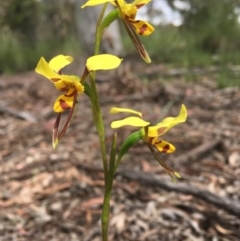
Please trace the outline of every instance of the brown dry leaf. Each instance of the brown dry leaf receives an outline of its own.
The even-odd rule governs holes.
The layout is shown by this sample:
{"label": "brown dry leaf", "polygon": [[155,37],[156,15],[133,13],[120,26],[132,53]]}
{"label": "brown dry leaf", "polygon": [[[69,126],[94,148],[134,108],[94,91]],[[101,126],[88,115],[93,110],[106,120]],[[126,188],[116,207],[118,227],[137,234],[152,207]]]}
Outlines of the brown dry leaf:
{"label": "brown dry leaf", "polygon": [[138,188],[138,184],[134,183],[127,184],[120,182],[114,181],[113,187],[114,186],[115,188],[115,186],[122,189],[128,193],[132,195],[133,195],[137,192]]}
{"label": "brown dry leaf", "polygon": [[228,230],[224,228],[218,224],[216,224],[214,225],[218,232],[220,232],[222,234],[233,234],[233,231],[232,230]]}
{"label": "brown dry leaf", "polygon": [[193,198],[193,196],[191,195],[179,195],[179,199],[183,201],[191,201]]}
{"label": "brown dry leaf", "polygon": [[238,152],[234,152],[232,153],[231,153],[228,159],[229,164],[233,167],[239,167],[240,165],[240,156]]}
{"label": "brown dry leaf", "polygon": [[110,226],[115,227],[117,232],[117,233],[121,233],[125,228],[126,222],[126,214],[125,212],[121,212],[117,214],[114,214],[111,218],[110,222]]}
{"label": "brown dry leaf", "polygon": [[39,207],[35,205],[31,205],[30,208],[31,213],[37,223],[40,224],[46,223],[52,220],[52,217],[47,213],[46,206],[43,206]]}
{"label": "brown dry leaf", "polygon": [[81,173],[78,171],[76,167],[72,166],[65,170],[59,171],[55,171],[54,174],[55,178],[59,179],[60,180],[65,180],[72,181],[77,180],[82,183],[87,183],[85,184],[91,185],[92,183],[92,179],[85,175],[81,172]]}
{"label": "brown dry leaf", "polygon": [[85,201],[80,204],[83,209],[95,207],[97,206],[98,207],[103,204],[103,197],[94,197],[96,198],[92,198]]}
{"label": "brown dry leaf", "polygon": [[36,196],[37,199],[42,198],[46,195],[50,195],[56,193],[72,186],[72,182],[68,182],[66,183],[58,184],[43,190],[39,193]]}
{"label": "brown dry leaf", "polygon": [[146,241],[144,240],[148,239],[153,235],[159,232],[159,229],[158,228],[154,229],[148,230],[142,234],[140,241]]}
{"label": "brown dry leaf", "polygon": [[149,163],[148,161],[142,160],[141,163],[143,173],[144,172],[148,172],[152,170],[152,168]]}

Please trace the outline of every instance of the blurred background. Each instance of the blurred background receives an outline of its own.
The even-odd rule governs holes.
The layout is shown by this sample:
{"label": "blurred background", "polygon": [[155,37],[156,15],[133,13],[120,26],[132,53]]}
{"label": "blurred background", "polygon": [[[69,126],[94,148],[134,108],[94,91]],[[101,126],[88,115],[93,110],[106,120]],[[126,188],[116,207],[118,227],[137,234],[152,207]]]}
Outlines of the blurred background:
{"label": "blurred background", "polygon": [[[218,66],[221,70],[217,79],[220,87],[228,85],[239,85],[239,71],[232,71],[232,66],[238,65],[240,60],[239,48],[240,44],[240,3],[235,0],[211,0],[211,5],[208,0],[154,0],[141,10],[138,17],[146,19],[155,26],[156,31],[150,36],[142,39],[153,60],[171,67],[185,68]],[[12,74],[32,70],[40,57],[44,56],[48,59],[56,54],[63,53],[72,55],[76,58],[84,53],[91,54],[93,44],[92,40],[95,29],[98,8],[87,8],[83,11],[80,7],[86,0],[1,0],[0,7],[0,74]],[[119,26],[115,25],[114,30],[105,35],[106,51],[118,54],[124,49],[125,56],[133,56],[136,52],[120,21]],[[232,81],[224,81],[230,77]],[[108,50],[110,45],[113,49]]]}

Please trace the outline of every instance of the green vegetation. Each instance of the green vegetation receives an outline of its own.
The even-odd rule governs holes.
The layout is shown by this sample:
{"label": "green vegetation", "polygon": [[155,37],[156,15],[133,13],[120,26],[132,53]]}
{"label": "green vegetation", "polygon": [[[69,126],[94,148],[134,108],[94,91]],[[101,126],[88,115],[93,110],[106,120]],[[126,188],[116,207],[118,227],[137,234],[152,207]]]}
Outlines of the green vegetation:
{"label": "green vegetation", "polygon": [[73,25],[73,5],[68,1],[60,1],[57,5],[55,1],[45,0],[40,4],[40,1],[32,0],[2,0],[0,4],[0,27],[1,31],[0,36],[0,74],[11,74],[34,69],[41,56],[44,56],[47,60],[59,53],[66,54],[71,54],[76,57],[79,53],[79,44],[75,35],[75,29]]}
{"label": "green vegetation", "polygon": [[36,67],[36,63],[39,61],[40,57],[44,56],[47,60],[60,53],[63,54],[70,54],[73,56],[78,56],[80,52],[79,43],[74,39],[70,38],[63,42],[56,41],[56,39],[47,39],[36,42],[36,44],[32,45],[26,44],[17,38],[16,39],[12,33],[7,33],[0,36],[0,73],[7,74],[12,74],[25,71],[32,70]]}
{"label": "green vegetation", "polygon": [[[210,66],[220,67],[221,71],[214,73],[213,78],[217,80],[220,87],[236,85],[240,86],[239,71],[231,71],[231,66],[240,66],[240,26],[238,19],[240,13],[238,3],[234,0],[223,1],[213,0],[210,5],[208,0],[180,0],[189,4],[189,9],[179,9],[173,4],[174,0],[167,0],[173,9],[180,11],[183,17],[183,25],[176,27],[172,25],[162,26],[156,26],[154,33],[146,38],[142,37],[141,39],[153,60],[164,64],[171,68],[207,68]],[[0,39],[0,73],[14,73],[33,69],[41,56],[45,56],[47,59],[58,53],[72,54],[75,58],[80,52],[79,43],[74,25],[74,5],[67,1],[63,0],[57,6],[53,0],[43,0],[44,4],[40,4],[40,2],[35,0],[21,0],[21,4],[16,0],[3,0],[0,9],[0,26],[1,30]],[[122,29],[123,41],[127,54],[132,55],[135,51],[134,47],[126,33],[125,29]],[[191,74],[185,79],[191,79]],[[191,80],[195,81],[195,76]]]}
{"label": "green vegetation", "polygon": [[[200,36],[193,32],[177,27],[170,25],[166,26],[160,26],[156,27],[155,33],[148,37],[147,39],[143,37],[141,39],[150,55],[154,61],[167,65],[168,68],[185,68],[190,70],[196,68],[203,69],[207,69],[210,67],[215,67],[219,68],[219,71],[206,73],[208,76],[217,81],[218,85],[222,88],[230,86],[240,86],[240,69],[232,71],[232,66],[240,66],[240,49],[237,42],[240,38],[240,26],[238,31],[235,35],[239,35],[236,41],[226,41],[224,47],[222,46],[214,52],[204,49],[199,46],[199,40]],[[135,49],[127,35],[124,34],[123,40],[127,53],[135,53]],[[188,81],[195,81],[200,78],[193,74],[187,74],[184,78]]]}

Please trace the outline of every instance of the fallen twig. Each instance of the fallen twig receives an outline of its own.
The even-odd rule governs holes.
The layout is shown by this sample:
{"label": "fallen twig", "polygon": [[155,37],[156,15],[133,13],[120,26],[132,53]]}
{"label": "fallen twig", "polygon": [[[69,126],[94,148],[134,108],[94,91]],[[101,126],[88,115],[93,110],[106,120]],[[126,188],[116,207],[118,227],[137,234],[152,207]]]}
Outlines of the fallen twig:
{"label": "fallen twig", "polygon": [[[240,217],[240,203],[232,199],[226,197],[222,197],[214,194],[206,190],[202,189],[190,184],[180,183],[174,183],[169,181],[165,181],[161,179],[155,175],[142,172],[131,171],[124,169],[119,168],[116,175],[120,175],[128,179],[140,182],[150,186],[156,186],[162,188],[166,190],[173,191],[181,193],[193,195],[197,198],[207,202],[226,211],[235,216]],[[90,171],[102,171],[102,169],[98,167],[91,166],[87,166],[82,164],[74,164],[80,169],[84,169]]]}
{"label": "fallen twig", "polygon": [[169,182],[162,180],[155,175],[150,174],[141,172],[138,172],[126,170],[120,170],[116,173],[128,179],[136,181],[143,183],[147,185],[160,187],[166,190],[180,192],[180,193],[189,194],[216,206],[217,207],[221,208],[233,215],[240,217],[240,203],[234,200],[230,199],[226,197],[222,197],[214,194],[206,190],[200,189],[193,185],[182,183],[175,183]]}

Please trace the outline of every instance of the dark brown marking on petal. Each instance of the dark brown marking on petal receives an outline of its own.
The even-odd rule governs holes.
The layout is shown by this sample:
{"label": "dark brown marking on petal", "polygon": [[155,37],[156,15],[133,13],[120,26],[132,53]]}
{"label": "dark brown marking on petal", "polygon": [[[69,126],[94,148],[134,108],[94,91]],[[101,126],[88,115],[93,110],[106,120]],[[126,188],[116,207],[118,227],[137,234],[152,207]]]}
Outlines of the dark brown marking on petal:
{"label": "dark brown marking on petal", "polygon": [[170,145],[168,144],[164,146],[162,151],[163,153],[167,153],[170,148]]}
{"label": "dark brown marking on petal", "polygon": [[166,128],[167,127],[162,127],[160,128],[159,128],[157,132],[158,132],[158,135],[161,135],[165,132]]}
{"label": "dark brown marking on petal", "polygon": [[[159,144],[163,142],[162,141],[161,139],[157,139],[155,142],[155,144]],[[153,140],[154,138],[155,137],[150,138]]]}
{"label": "dark brown marking on petal", "polygon": [[144,3],[142,4],[138,4],[136,5],[137,9],[138,9],[145,5]]}
{"label": "dark brown marking on petal", "polygon": [[61,79],[57,78],[51,78],[51,81],[53,82],[57,82]]}
{"label": "dark brown marking on petal", "polygon": [[139,34],[142,35],[144,34],[145,31],[146,33],[147,29],[147,25],[145,24],[144,23],[140,29],[139,27]]}
{"label": "dark brown marking on petal", "polygon": [[60,105],[63,110],[67,110],[71,108],[64,100],[60,99],[59,101]]}
{"label": "dark brown marking on petal", "polygon": [[68,91],[69,89],[69,87],[67,86],[65,87],[60,89],[60,91]]}

